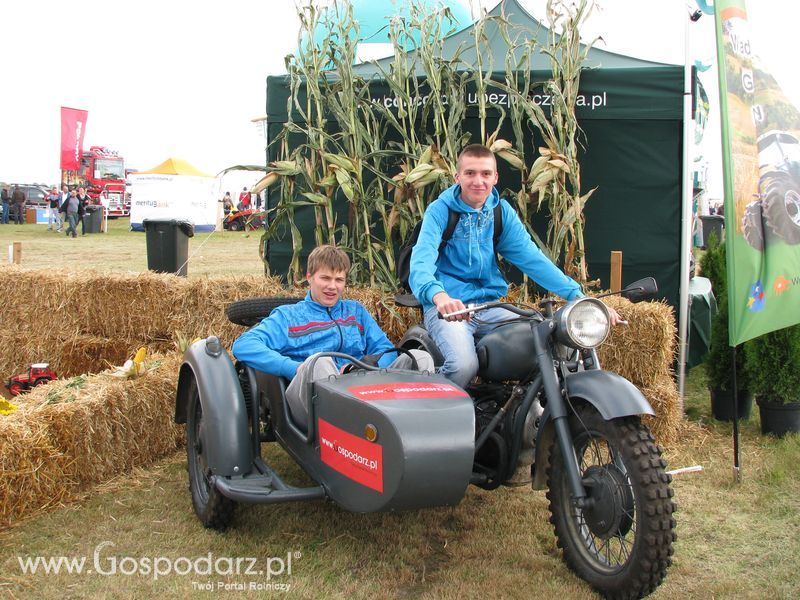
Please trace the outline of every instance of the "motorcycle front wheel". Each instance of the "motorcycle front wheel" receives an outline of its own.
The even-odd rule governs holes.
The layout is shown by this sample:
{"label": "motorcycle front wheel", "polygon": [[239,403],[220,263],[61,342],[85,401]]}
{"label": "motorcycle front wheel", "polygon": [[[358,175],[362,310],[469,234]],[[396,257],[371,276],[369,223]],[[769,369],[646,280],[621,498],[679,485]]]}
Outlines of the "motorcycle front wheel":
{"label": "motorcycle front wheel", "polygon": [[671,562],[675,523],[673,516],[676,507],[672,500],[671,477],[665,471],[666,464],[651,432],[636,416],[607,421],[590,405],[582,405],[570,418],[570,430],[582,480],[588,496],[588,506],[578,508],[572,500],[560,448],[555,440],[551,449],[551,464],[548,474],[548,499],[557,542],[570,569],[604,595],[611,598],[639,598],[653,591],[662,581]]}

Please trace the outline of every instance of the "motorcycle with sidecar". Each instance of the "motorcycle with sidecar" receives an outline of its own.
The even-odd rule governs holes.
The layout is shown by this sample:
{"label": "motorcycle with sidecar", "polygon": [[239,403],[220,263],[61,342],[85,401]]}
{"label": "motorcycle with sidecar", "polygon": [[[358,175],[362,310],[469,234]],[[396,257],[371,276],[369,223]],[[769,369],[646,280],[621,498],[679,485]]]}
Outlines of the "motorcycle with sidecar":
{"label": "motorcycle with sidecar", "polygon": [[[175,421],[187,424],[187,452],[190,487],[194,510],[204,526],[222,530],[231,524],[237,503],[274,503],[328,498],[347,511],[364,512],[402,510],[458,504],[470,484],[489,490],[515,482],[521,470],[534,489],[546,489],[557,543],[569,568],[607,597],[634,598],[648,594],[660,584],[670,563],[675,533],[673,494],[661,450],[640,416],[655,413],[640,391],[627,380],[601,368],[596,351],[611,329],[608,311],[599,298],[579,298],[556,309],[552,300],[541,302],[541,311],[516,303],[496,302],[466,308],[478,320],[481,310],[501,305],[518,316],[499,325],[478,341],[479,377],[464,390],[437,374],[407,370],[381,369],[349,356],[355,368],[348,373],[310,384],[308,419],[297,423],[286,402],[287,381],[233,361],[215,336],[193,343],[185,354],[177,387]],[[288,486],[261,456],[263,442],[277,442],[317,484],[307,487]],[[230,304],[229,319],[252,327],[275,306],[298,299],[259,298]],[[440,365],[441,356],[422,325],[415,325],[402,337],[399,350],[426,349]],[[633,283],[619,293],[633,302],[655,293],[655,280],[649,278]]]}

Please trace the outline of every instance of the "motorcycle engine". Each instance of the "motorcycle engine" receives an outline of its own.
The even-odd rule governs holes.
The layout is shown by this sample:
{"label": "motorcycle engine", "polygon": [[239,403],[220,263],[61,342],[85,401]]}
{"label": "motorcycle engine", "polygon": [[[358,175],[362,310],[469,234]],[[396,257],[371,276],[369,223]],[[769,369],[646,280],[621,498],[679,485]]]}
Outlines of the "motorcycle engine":
{"label": "motorcycle engine", "polygon": [[[523,386],[508,384],[499,384],[483,383],[471,387],[469,391],[475,401],[476,427],[476,440],[480,438],[503,406],[514,396],[516,401],[514,410],[506,414],[494,428],[476,454],[474,468],[476,472],[487,474],[489,480],[486,485],[480,486],[489,489],[496,487],[512,473],[517,465],[529,465],[533,463],[535,442],[543,409],[536,398],[524,417],[519,444],[519,453],[514,466],[509,463],[514,447],[515,423],[519,423],[522,397],[527,389]],[[519,431],[519,425],[515,428]]]}

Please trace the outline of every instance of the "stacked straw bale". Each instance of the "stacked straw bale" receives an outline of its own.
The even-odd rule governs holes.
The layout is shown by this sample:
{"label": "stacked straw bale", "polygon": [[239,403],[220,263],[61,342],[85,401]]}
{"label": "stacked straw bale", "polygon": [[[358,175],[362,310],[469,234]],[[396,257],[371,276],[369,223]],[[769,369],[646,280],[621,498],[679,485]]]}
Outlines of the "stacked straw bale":
{"label": "stacked straw bale", "polygon": [[[149,273],[122,275],[93,273],[62,274],[11,267],[0,269],[0,294],[6,326],[0,333],[0,377],[24,372],[32,362],[48,362],[61,378],[20,398],[21,409],[0,419],[0,524],[7,524],[83,493],[89,485],[153,462],[180,445],[184,429],[173,424],[175,388],[181,357],[174,351],[178,340],[217,335],[227,348],[244,329],[227,321],[225,309],[232,301],[263,296],[304,296],[305,289],[286,290],[277,280],[260,276],[188,280],[174,275]],[[674,316],[670,307],[659,303],[632,304],[618,297],[606,300],[631,322],[629,328],[617,327],[599,353],[604,368],[620,373],[640,388],[658,413],[649,423],[660,442],[667,445],[675,436],[683,416],[672,372],[676,344]],[[345,296],[362,302],[393,341],[398,342],[404,331],[421,317],[417,310],[396,307],[382,291],[373,289],[349,289]],[[161,366],[138,379],[120,380],[98,372],[126,361],[142,346],[161,354]]]}
{"label": "stacked straw bale", "polygon": [[226,344],[230,344],[243,329],[228,322],[225,316],[225,308],[231,301],[259,296],[288,295],[277,280],[258,276],[212,280],[204,279],[192,280],[168,274],[102,274],[89,271],[78,274],[56,274],[46,271],[27,271],[17,267],[0,268],[0,300],[6,308],[3,321],[18,328],[6,327],[0,334],[3,352],[0,356],[0,377],[25,371],[32,362],[49,362],[59,376],[69,376],[102,370],[113,364],[119,364],[145,344],[152,351],[172,350],[179,335],[190,338],[217,335]]}
{"label": "stacked straw bale", "polygon": [[174,451],[183,440],[183,428],[173,423],[175,389],[181,356],[174,352],[168,355],[155,355],[146,362],[155,367],[136,379],[120,379],[104,373],[51,382],[15,399],[19,407],[17,411],[0,419],[0,524],[7,525],[23,516],[36,513],[80,494],[91,484],[102,482],[138,466],[146,465]]}
{"label": "stacked straw bale", "polygon": [[645,417],[646,421],[661,444],[668,444],[675,439],[683,419],[683,411],[674,377],[673,368],[677,343],[675,320],[673,309],[664,302],[643,302],[634,304],[622,298],[614,296],[604,299],[607,304],[614,307],[630,325],[626,327],[620,326],[614,328],[608,340],[597,350],[603,368],[620,374],[640,389],[655,411],[656,417]]}

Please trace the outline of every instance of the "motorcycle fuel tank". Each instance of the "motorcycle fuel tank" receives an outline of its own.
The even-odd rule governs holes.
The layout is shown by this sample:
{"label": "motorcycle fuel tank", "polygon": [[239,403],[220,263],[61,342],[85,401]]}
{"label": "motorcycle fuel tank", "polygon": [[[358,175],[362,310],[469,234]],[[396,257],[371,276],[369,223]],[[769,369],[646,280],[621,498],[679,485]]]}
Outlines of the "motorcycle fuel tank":
{"label": "motorcycle fuel tank", "polygon": [[501,325],[482,337],[476,345],[476,350],[479,362],[479,369],[478,373],[485,381],[525,381],[534,376],[538,371],[533,342],[532,322],[517,322]]}
{"label": "motorcycle fuel tank", "polygon": [[360,371],[315,384],[314,404],[317,441],[324,485],[330,496],[345,509],[358,512],[401,510],[459,503],[471,477],[474,451],[475,427],[473,403],[469,395],[444,377],[410,372]]}

